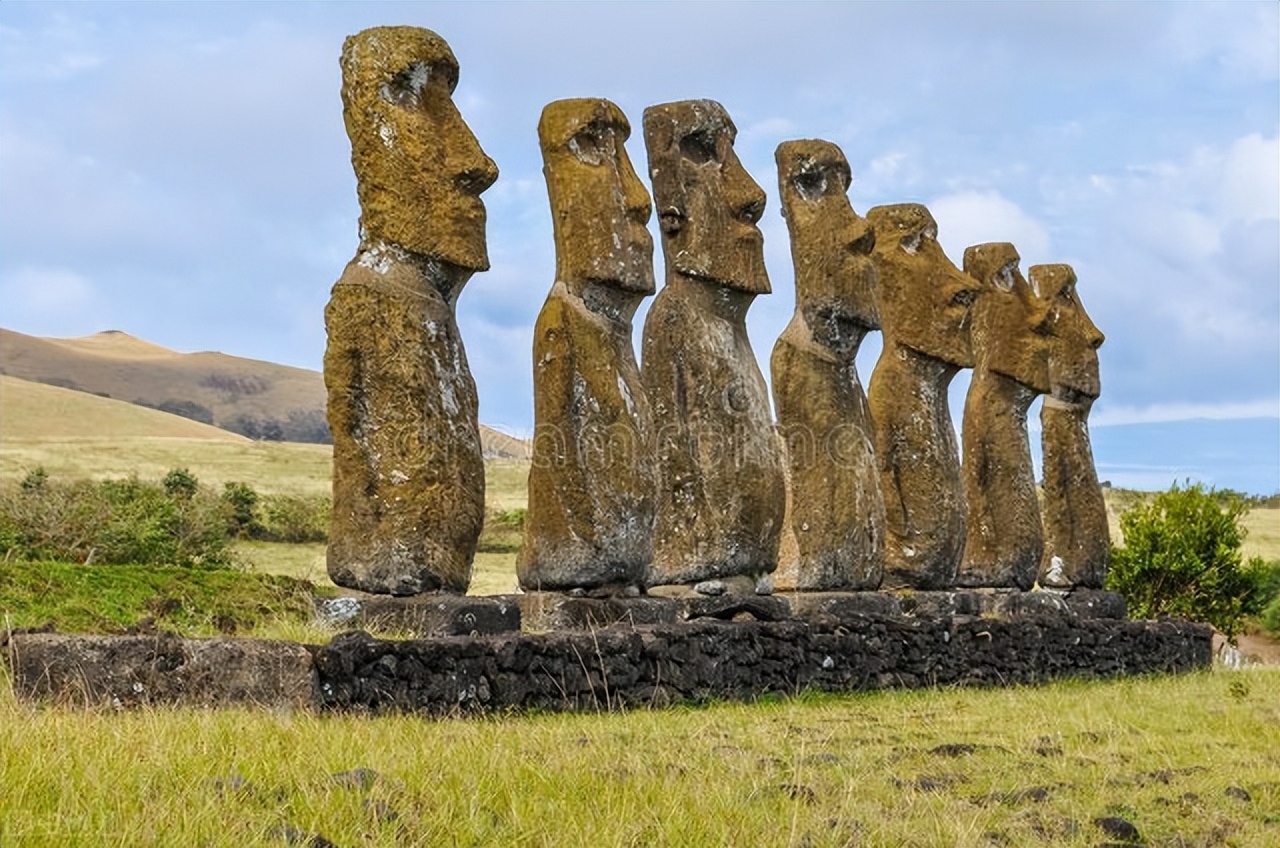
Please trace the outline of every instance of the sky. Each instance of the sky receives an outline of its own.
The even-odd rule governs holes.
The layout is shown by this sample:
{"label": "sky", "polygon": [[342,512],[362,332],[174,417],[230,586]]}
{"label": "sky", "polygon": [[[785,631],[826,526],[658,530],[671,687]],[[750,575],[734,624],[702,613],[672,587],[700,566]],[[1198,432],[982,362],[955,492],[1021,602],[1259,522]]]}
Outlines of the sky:
{"label": "sky", "polygon": [[[344,37],[372,25],[407,24],[432,28],[450,43],[462,69],[454,100],[501,175],[485,194],[491,271],[475,275],[460,298],[457,315],[481,398],[481,421],[521,434],[532,430],[532,325],[554,277],[554,248],[536,126],[543,105],[564,97],[607,97],[618,104],[636,129],[627,148],[644,174],[640,117],[646,105],[698,97],[721,101],[738,126],[737,155],[770,197],[761,225],[773,294],[757,298],[746,321],[766,377],[769,352],[795,306],[789,243],[779,209],[773,151],[784,139],[824,138],[841,146],[855,174],[849,197],[860,214],[881,203],[924,202],[939,222],[939,241],[957,263],[969,243],[1013,241],[1024,264],[1068,262],[1077,270],[1079,296],[1107,339],[1100,352],[1103,391],[1091,418],[1096,445],[1158,443],[1139,463],[1098,451],[1099,474],[1117,484],[1163,489],[1182,476],[1269,495],[1280,487],[1280,3],[1193,3],[174,3],[0,3],[0,326],[36,336],[74,337],[114,328],[180,351],[213,350],[319,370],[325,345],[323,310],[331,286],[356,251],[359,210],[341,111],[338,59]],[[873,334],[857,359],[865,385],[881,348]],[[952,384],[953,413],[962,410],[967,376]]]}

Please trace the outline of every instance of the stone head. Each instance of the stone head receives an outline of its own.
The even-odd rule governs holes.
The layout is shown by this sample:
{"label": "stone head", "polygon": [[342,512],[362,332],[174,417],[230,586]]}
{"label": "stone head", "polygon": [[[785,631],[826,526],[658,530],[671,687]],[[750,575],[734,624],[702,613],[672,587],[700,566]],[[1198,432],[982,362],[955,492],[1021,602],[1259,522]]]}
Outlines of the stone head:
{"label": "stone head", "polygon": [[1097,350],[1105,339],[1088,315],[1076,292],[1077,276],[1069,264],[1031,265],[1029,272],[1031,285],[1047,312],[1047,325],[1049,334],[1048,371],[1051,396],[1068,404],[1095,400],[1101,391]]}
{"label": "stone head", "polygon": [[578,296],[605,289],[641,295],[653,294],[652,239],[647,227],[651,209],[648,193],[636,174],[623,144],[630,135],[630,124],[617,105],[601,98],[556,100],[544,107],[538,129],[553,220],[557,260],[557,276]]}
{"label": "stone head", "polygon": [[974,307],[973,342],[978,367],[1004,375],[1041,394],[1048,392],[1048,336],[1047,311],[1019,269],[1020,255],[1011,243],[986,243],[967,247],[964,256],[964,270],[981,284],[982,290]]}
{"label": "stone head", "polygon": [[978,282],[955,266],[937,241],[937,225],[928,209],[920,204],[909,203],[875,207],[866,214],[875,234],[873,254],[877,271],[877,292],[880,321],[887,341],[902,345],[958,368],[973,368],[974,360],[970,329],[973,304],[980,290]]}
{"label": "stone head", "polygon": [[650,174],[668,271],[746,293],[762,294],[771,290],[763,258],[762,235],[757,225],[765,206],[765,193],[741,165],[733,149],[736,127],[721,104],[708,100],[691,100],[652,106],[644,111],[644,132]]}
{"label": "stone head", "polygon": [[448,44],[436,33],[418,27],[398,26],[367,29],[345,40],[340,62],[343,76],[344,121],[350,141],[360,203],[362,244],[385,242],[465,271],[486,270],[489,266],[485,236],[486,211],[479,195],[497,179],[497,168],[478,143],[453,102],[452,94],[458,78],[458,64]]}
{"label": "stone head", "polygon": [[783,216],[788,226],[795,277],[797,304],[816,339],[840,353],[853,351],[866,332],[880,327],[875,295],[876,271],[871,255],[876,240],[873,228],[853,210],[847,194],[852,178],[848,163],[839,146],[824,140],[796,140],[781,143],[775,151]]}

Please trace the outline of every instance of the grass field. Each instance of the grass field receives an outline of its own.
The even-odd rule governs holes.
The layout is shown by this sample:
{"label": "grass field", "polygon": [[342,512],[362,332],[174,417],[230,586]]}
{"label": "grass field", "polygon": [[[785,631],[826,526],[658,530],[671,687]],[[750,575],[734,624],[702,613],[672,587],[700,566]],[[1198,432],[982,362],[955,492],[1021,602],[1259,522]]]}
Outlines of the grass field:
{"label": "grass field", "polygon": [[6,682],[0,694],[0,768],[4,789],[0,844],[23,848],[99,848],[154,845],[227,846],[659,846],[1094,846],[1109,841],[1094,820],[1117,816],[1134,825],[1149,846],[1269,846],[1280,832],[1280,785],[1276,778],[1280,669],[993,690],[942,690],[826,696],[622,714],[509,716],[465,720],[285,714],[246,710],[74,711],[16,703]]}

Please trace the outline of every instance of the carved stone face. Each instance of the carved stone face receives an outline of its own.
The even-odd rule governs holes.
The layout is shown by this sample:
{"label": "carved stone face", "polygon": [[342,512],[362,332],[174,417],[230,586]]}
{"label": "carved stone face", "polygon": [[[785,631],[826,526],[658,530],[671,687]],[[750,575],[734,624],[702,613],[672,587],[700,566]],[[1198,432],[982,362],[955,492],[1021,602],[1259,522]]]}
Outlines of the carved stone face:
{"label": "carved stone face", "polygon": [[1064,264],[1033,265],[1029,270],[1031,284],[1047,314],[1047,329],[1049,334],[1048,373],[1052,396],[1064,402],[1075,403],[1096,399],[1101,391],[1097,350],[1105,338],[1091,320],[1076,293],[1076,274],[1070,265]]}
{"label": "carved stone face", "polygon": [[466,270],[486,270],[489,266],[485,236],[486,211],[479,195],[497,179],[497,165],[484,153],[451,99],[458,76],[458,64],[445,40],[429,30],[413,27],[380,27],[366,30],[345,40],[342,58],[344,118],[351,145],[361,207],[361,243],[387,242]]}
{"label": "carved stone face", "polygon": [[974,308],[973,343],[978,367],[1002,374],[1040,393],[1049,392],[1048,361],[1048,331],[1045,308],[1018,268],[1020,257],[1013,245],[1008,243],[988,243],[967,247],[964,258],[964,270],[981,284],[982,291]]}
{"label": "carved stone face", "polygon": [[877,287],[880,320],[886,339],[959,368],[973,367],[974,359],[970,335],[972,307],[980,289],[978,282],[957,268],[945,254],[937,240],[937,225],[927,208],[919,204],[898,204],[872,208],[866,218],[875,231],[874,257],[878,275]]}
{"label": "carved stone face", "polygon": [[538,127],[553,218],[557,260],[557,277],[581,297],[589,284],[645,295],[653,293],[652,239],[647,228],[651,208],[648,194],[635,172],[624,147],[631,127],[618,106],[604,99],[571,99],[552,102],[545,107]]}
{"label": "carved stone face", "polygon": [[650,174],[663,240],[664,255],[672,272],[743,292],[760,294],[771,292],[763,256],[761,233],[756,225],[765,207],[765,193],[740,164],[733,147],[737,129],[720,103],[708,100],[692,100],[652,106],[644,111],[644,128]]}
{"label": "carved stone face", "polygon": [[875,242],[875,231],[853,209],[847,195],[852,173],[843,152],[829,141],[801,140],[780,143],[775,153],[783,211],[788,227],[796,282],[797,303],[810,330],[820,342],[841,353],[855,350],[864,333],[880,327],[876,301],[876,270],[871,255]]}

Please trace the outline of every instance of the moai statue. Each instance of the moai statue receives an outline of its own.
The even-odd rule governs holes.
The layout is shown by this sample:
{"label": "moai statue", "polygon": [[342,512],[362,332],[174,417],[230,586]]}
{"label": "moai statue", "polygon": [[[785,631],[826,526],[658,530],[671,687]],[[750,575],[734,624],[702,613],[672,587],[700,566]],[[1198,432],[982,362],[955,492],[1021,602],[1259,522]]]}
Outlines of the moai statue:
{"label": "moai statue", "polygon": [[649,107],[644,114],[644,133],[666,264],[666,282],[649,311],[643,332],[643,378],[653,410],[656,431],[657,509],[650,585],[689,584],[715,578],[757,579],[775,570],[785,497],[782,448],[773,424],[766,384],[754,356],[745,327],[746,312],[757,295],[771,292],[763,258],[762,236],[756,225],[765,207],[765,194],[744,169],[732,148],[737,129],[720,103],[697,99]]}
{"label": "moai statue", "polygon": [[771,360],[773,393],[789,466],[788,515],[784,535],[794,539],[794,544],[784,544],[782,558],[793,552],[794,562],[779,561],[779,575],[794,572],[794,588],[805,591],[876,589],[881,582],[884,552],[885,512],[875,460],[873,424],[854,360],[865,333],[880,328],[875,298],[876,270],[871,256],[876,234],[854,211],[847,195],[852,176],[846,158],[835,144],[819,140],[784,141],[776,150],[780,196],[790,236],[797,304],[793,318],[775,344]]}
{"label": "moai statue", "polygon": [[344,121],[350,140],[361,211],[359,249],[335,285],[325,313],[328,340],[324,368],[334,449],[333,513],[328,551],[328,573],[336,584],[369,592],[400,595],[439,591],[464,592],[468,586],[475,546],[483,521],[485,479],[477,416],[477,397],[453,311],[460,292],[473,273],[489,268],[485,237],[485,209],[479,195],[496,180],[497,170],[460,116],[451,96],[458,77],[458,64],[446,41],[431,31],[411,26],[368,29],[345,40],[342,57]]}
{"label": "moai statue", "polygon": [[1043,534],[1026,423],[1027,411],[1035,397],[1048,391],[1046,311],[1018,268],[1020,257],[1012,244],[989,243],[969,247],[965,252],[964,269],[983,285],[975,307],[972,334],[976,363],[965,406],[963,425],[963,472],[968,513],[966,545],[956,583],[965,587],[1014,587],[1026,590],[1034,585],[1043,550]]}
{"label": "moai statue", "polygon": [[525,539],[517,564],[519,583],[525,590],[642,587],[651,557],[654,510],[651,415],[632,344],[632,318],[641,300],[654,292],[649,196],[633,169],[624,147],[631,126],[619,108],[606,99],[575,99],[552,102],[542,111],[539,133],[553,221],[557,262],[556,279],[533,331],[535,428]]}
{"label": "moai statue", "polygon": [[875,449],[887,519],[883,588],[943,589],[951,586],[963,551],[966,514],[956,436],[948,405],[948,385],[959,370],[974,365],[969,331],[972,306],[979,290],[978,282],[955,267],[937,241],[937,224],[923,204],[902,204],[872,208],[866,215],[875,232],[878,304],[884,344],[869,385],[868,402],[875,429]]}
{"label": "moai statue", "polygon": [[1034,265],[1028,271],[1032,287],[1048,310],[1049,345],[1048,356],[1049,394],[1044,397],[1041,412],[1042,427],[1044,551],[1038,580],[1043,587],[1103,589],[1109,557],[1110,543],[1106,507],[1093,459],[1087,421],[1091,406],[1101,391],[1097,351],[1104,339],[1076,295],[1076,274],[1068,264]]}

